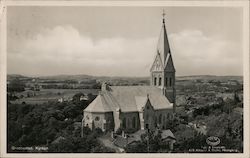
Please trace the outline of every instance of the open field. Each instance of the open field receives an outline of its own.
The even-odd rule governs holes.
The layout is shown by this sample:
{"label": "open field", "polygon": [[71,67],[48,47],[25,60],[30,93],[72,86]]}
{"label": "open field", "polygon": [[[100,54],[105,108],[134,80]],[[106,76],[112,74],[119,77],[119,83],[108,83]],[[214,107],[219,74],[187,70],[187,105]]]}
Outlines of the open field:
{"label": "open field", "polygon": [[66,99],[66,100],[72,98],[75,94],[80,93],[82,93],[86,95],[89,94],[97,95],[99,90],[97,89],[41,89],[40,91],[36,91],[26,90],[22,92],[16,94],[20,99],[13,101],[11,101],[11,103],[15,104],[20,104],[24,102],[27,104],[40,104],[47,103],[51,101],[56,101],[61,98]]}

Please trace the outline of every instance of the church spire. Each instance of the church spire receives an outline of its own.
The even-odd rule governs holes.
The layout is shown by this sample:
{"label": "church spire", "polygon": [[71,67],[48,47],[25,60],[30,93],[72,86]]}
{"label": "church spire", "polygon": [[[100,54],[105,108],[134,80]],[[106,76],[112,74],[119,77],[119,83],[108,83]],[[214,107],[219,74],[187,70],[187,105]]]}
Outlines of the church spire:
{"label": "church spire", "polygon": [[163,16],[163,24],[165,24],[165,12],[163,8],[162,18]]}
{"label": "church spire", "polygon": [[175,105],[175,70],[173,61],[171,53],[165,24],[166,23],[165,18],[165,13],[163,9],[162,18],[162,26],[157,46],[157,53],[152,66],[150,70],[151,76],[151,85],[162,89],[163,95],[165,95],[169,101]]}
{"label": "church spire", "polygon": [[160,34],[160,36],[158,42],[157,49],[157,53],[159,53],[161,57],[163,65],[165,65],[166,59],[169,52],[170,54],[170,49],[167,33],[165,25],[165,15],[166,15],[164,10],[163,9],[162,18],[162,23],[163,21],[162,28]]}

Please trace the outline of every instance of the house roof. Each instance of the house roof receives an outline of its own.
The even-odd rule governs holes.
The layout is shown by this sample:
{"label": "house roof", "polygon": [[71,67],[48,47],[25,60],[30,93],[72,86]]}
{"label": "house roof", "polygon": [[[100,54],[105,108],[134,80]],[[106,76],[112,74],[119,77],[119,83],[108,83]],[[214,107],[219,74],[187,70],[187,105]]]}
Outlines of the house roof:
{"label": "house roof", "polygon": [[114,142],[115,145],[122,148],[125,148],[127,144],[127,138],[125,138],[121,136],[117,136]]}
{"label": "house roof", "polygon": [[233,112],[234,112],[238,114],[243,115],[243,108],[239,107],[235,108],[234,107]]}
{"label": "house roof", "polygon": [[138,111],[141,111],[145,105],[148,100],[149,100],[149,98],[144,96],[135,96],[135,100],[137,107]]}
{"label": "house roof", "polygon": [[146,133],[148,131],[144,130],[138,130],[138,131],[128,136],[131,136],[129,138],[131,139],[130,142],[136,141],[140,141],[141,139],[141,135]]}
{"label": "house roof", "polygon": [[163,130],[162,129],[161,134],[162,139],[165,139],[170,137],[171,138],[175,139],[175,138],[174,134],[170,131],[172,130]]}
{"label": "house roof", "polygon": [[[127,146],[125,145],[132,144],[130,143],[141,141],[141,137],[142,135],[147,133],[147,131],[145,130],[138,130],[138,131],[132,134],[127,135],[127,137],[126,138],[118,135],[115,140],[114,143],[117,146],[123,148]],[[171,130],[164,130],[160,131],[161,133],[161,137],[163,141],[169,138],[171,139],[175,139],[175,137],[173,133],[172,134]],[[155,137],[157,135],[159,131],[158,130],[154,132]]]}
{"label": "house roof", "polygon": [[60,136],[54,140],[51,144],[55,144],[60,143],[61,140],[65,140],[65,138],[61,136]]}
{"label": "house roof", "polygon": [[126,138],[118,135],[115,140],[114,143],[115,145],[122,148],[127,147],[125,146],[134,142],[141,141],[141,135],[146,133],[146,131],[144,130],[138,130],[138,131],[132,134],[127,135],[127,137]]}
{"label": "house roof", "polygon": [[140,111],[140,110],[146,103],[148,99],[154,108],[155,110],[164,109],[169,109],[173,107],[173,104],[170,103],[168,99],[164,96],[161,89],[157,87],[149,86],[110,86],[108,89],[102,90],[95,100],[83,111],[94,112],[105,112],[121,110],[123,112],[133,112]]}

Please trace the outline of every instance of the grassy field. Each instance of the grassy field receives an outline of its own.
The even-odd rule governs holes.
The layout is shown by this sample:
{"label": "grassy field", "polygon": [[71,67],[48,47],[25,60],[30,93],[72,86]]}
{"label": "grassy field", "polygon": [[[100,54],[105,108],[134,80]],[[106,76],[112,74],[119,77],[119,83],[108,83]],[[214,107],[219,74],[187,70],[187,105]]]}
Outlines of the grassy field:
{"label": "grassy field", "polygon": [[[72,98],[75,94],[80,93],[80,92],[84,94],[90,94],[97,95],[99,90],[97,89],[42,89],[39,91],[35,91],[27,90],[23,92],[15,94],[20,98],[20,99],[13,101],[11,101],[11,103],[15,104],[20,104],[24,102],[27,104],[40,104],[47,103],[50,101],[56,101],[60,98],[68,99]],[[23,98],[20,97],[23,96]],[[27,97],[28,96],[30,97]]]}

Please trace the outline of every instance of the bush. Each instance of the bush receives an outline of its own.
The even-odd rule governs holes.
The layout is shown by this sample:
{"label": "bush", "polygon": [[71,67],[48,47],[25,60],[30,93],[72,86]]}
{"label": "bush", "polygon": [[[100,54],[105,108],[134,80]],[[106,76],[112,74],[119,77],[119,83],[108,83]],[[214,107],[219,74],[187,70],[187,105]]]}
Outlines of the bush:
{"label": "bush", "polygon": [[127,128],[129,129],[125,129],[124,132],[129,134],[133,133],[137,131],[137,129],[133,128]]}

